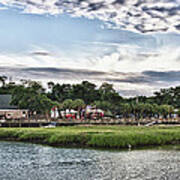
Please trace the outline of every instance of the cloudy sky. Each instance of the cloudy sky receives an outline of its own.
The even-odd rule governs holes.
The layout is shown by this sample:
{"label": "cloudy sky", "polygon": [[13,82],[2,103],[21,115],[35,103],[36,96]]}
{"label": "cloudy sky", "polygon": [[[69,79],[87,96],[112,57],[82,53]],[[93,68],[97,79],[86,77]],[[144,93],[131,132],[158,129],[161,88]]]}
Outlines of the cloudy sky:
{"label": "cloudy sky", "polygon": [[104,82],[113,83],[115,88],[124,96],[145,95],[150,95],[158,89],[173,86],[180,85],[180,0],[0,0],[0,75],[5,75],[16,81],[22,79],[29,79],[40,80],[44,82],[51,80],[62,83],[78,83],[84,80],[88,80],[98,85]]}

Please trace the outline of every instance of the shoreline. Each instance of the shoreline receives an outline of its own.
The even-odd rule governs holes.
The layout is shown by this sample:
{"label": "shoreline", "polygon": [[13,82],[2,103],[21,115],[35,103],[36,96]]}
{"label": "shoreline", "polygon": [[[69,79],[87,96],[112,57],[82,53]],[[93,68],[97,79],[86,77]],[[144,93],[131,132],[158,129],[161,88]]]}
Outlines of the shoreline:
{"label": "shoreline", "polygon": [[86,127],[80,126],[76,126],[74,127],[60,127],[51,129],[37,128],[0,128],[0,141],[10,141],[30,143],[46,145],[54,147],[69,148],[86,148],[84,149],[90,148],[94,149],[115,150],[123,150],[144,148],[171,145],[180,145],[180,126],[170,127],[161,126],[163,127],[156,126],[154,127],[143,127],[111,126],[97,126],[99,127],[93,126]]}
{"label": "shoreline", "polygon": [[154,145],[137,146],[132,148],[114,148],[116,147],[110,148],[101,147],[95,146],[97,147],[87,146],[84,145],[84,146],[76,144],[71,145],[59,144],[52,144],[44,143],[36,141],[23,141],[15,139],[0,139],[0,142],[5,142],[20,143],[24,143],[38,145],[50,147],[54,148],[58,148],[75,149],[73,148],[80,149],[94,150],[107,151],[129,151],[146,150],[178,150],[179,152],[180,148],[180,140],[177,144],[177,142],[172,143],[172,144]]}

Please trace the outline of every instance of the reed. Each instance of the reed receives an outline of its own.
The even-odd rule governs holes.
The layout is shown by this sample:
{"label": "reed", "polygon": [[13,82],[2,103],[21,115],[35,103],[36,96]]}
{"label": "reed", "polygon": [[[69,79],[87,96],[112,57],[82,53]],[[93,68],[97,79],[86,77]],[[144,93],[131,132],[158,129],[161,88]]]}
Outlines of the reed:
{"label": "reed", "polygon": [[80,126],[76,126],[72,127],[58,127],[53,129],[37,128],[0,128],[0,140],[8,140],[37,143],[65,147],[83,147],[106,148],[118,148],[118,149],[131,147],[132,148],[160,145],[165,145],[180,144],[180,127],[157,127],[159,126],[151,127],[124,126],[91,126],[87,127]]}

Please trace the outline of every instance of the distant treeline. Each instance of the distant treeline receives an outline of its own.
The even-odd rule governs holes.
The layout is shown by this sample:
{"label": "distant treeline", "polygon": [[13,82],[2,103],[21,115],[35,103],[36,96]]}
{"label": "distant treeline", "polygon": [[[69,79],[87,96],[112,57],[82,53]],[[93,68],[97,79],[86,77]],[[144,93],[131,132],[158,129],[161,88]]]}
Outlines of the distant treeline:
{"label": "distant treeline", "polygon": [[171,88],[167,89],[162,89],[158,92],[155,92],[153,96],[149,97],[144,96],[140,96],[132,98],[124,98],[114,89],[112,84],[104,83],[99,87],[92,83],[87,81],[77,84],[62,84],[51,82],[47,82],[47,89],[44,88],[40,82],[33,81],[29,80],[21,80],[21,84],[17,84],[13,82],[6,83],[7,76],[0,76],[1,87],[0,88],[0,94],[12,94],[12,99],[11,104],[23,109],[28,109],[33,112],[34,110],[39,114],[44,114],[48,115],[50,110],[53,106],[57,106],[60,109],[74,109],[79,110],[83,108],[87,105],[93,105],[99,108],[104,110],[107,116],[113,116],[120,115],[126,118],[134,116],[135,118],[156,117],[163,116],[164,118],[171,117],[176,108],[176,113],[179,113],[180,105],[180,87]]}

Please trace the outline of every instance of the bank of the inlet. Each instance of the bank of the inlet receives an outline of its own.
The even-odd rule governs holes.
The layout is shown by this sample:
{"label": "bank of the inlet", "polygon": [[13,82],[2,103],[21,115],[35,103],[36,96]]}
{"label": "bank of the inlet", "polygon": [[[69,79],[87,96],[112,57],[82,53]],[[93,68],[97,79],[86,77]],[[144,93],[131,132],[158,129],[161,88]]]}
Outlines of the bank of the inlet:
{"label": "bank of the inlet", "polygon": [[139,147],[169,145],[180,145],[180,127],[178,126],[169,127],[165,126],[144,127],[130,126],[75,126],[71,127],[43,128],[0,128],[0,140],[18,141],[36,143],[49,145],[63,147],[77,147],[88,148],[86,147],[114,149],[131,148],[131,149]]}

